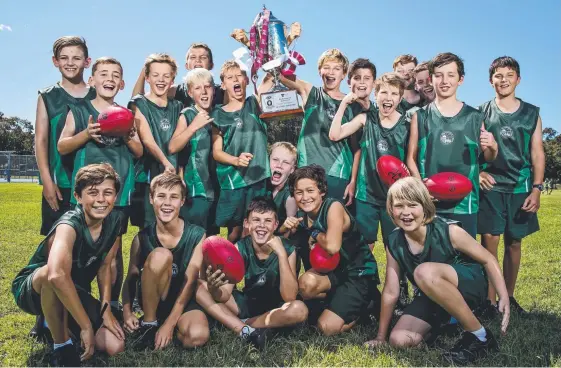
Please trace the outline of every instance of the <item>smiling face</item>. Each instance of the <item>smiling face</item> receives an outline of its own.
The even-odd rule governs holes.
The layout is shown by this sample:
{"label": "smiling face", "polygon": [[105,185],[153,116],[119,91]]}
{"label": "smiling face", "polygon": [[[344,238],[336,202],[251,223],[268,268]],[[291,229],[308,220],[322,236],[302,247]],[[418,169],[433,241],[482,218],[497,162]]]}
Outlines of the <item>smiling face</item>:
{"label": "smiling face", "polygon": [[209,52],[205,48],[199,47],[194,47],[190,49],[188,54],[186,58],[186,62],[185,66],[187,70],[192,70],[196,68],[202,68],[210,70],[210,59]]}
{"label": "smiling face", "polygon": [[323,63],[319,71],[320,76],[323,82],[323,88],[326,90],[338,90],[342,81],[345,76],[345,72],[344,67],[342,63],[337,61],[330,61],[328,60]]}
{"label": "smiling face", "polygon": [[148,67],[149,69],[146,77],[146,81],[150,86],[150,91],[159,97],[163,97],[167,96],[168,90],[172,85],[174,81],[175,76],[171,65],[167,63],[163,63],[153,62]]}
{"label": "smiling face", "polygon": [[491,83],[497,94],[502,97],[506,97],[512,95],[520,82],[520,78],[515,70],[508,67],[498,67],[494,72],[492,76]]}
{"label": "smiling face", "polygon": [[350,80],[350,88],[352,92],[356,94],[359,99],[364,100],[368,99],[374,87],[375,80],[371,70],[367,68],[360,68],[355,71]]}
{"label": "smiling face", "polygon": [[273,211],[267,211],[260,213],[256,211],[252,211],[246,219],[244,219],[244,228],[247,228],[254,244],[260,247],[264,245],[274,236],[274,232],[278,226],[277,214]]}
{"label": "smiling face", "polygon": [[435,98],[435,91],[431,83],[430,75],[428,70],[424,70],[417,73],[415,77],[415,88],[422,96],[425,101],[432,102]]}
{"label": "smiling face", "polygon": [[462,84],[464,79],[458,72],[458,67],[455,61],[441,66],[434,68],[434,72],[432,76],[432,84],[435,89],[437,97],[444,99],[455,95],[458,87]]}
{"label": "smiling face", "polygon": [[192,98],[196,105],[203,109],[208,110],[211,108],[212,103],[214,95],[214,84],[210,81],[198,80],[189,85],[188,92],[189,96]]}
{"label": "smiling face", "polygon": [[402,96],[401,96],[399,88],[391,85],[387,83],[382,83],[376,95],[376,100],[380,115],[384,117],[388,117],[395,111],[399,104]]}
{"label": "smiling face", "polygon": [[411,62],[403,64],[398,64],[395,69],[394,71],[404,80],[406,89],[413,89],[415,83],[414,72],[415,67],[415,63]]}
{"label": "smiling face", "polygon": [[424,225],[425,217],[422,205],[417,202],[410,202],[403,200],[396,199],[393,203],[392,208],[392,214],[394,223],[400,228],[407,232],[413,232],[417,230]]}
{"label": "smiling face", "polygon": [[179,184],[168,188],[162,186],[156,186],[150,197],[150,202],[152,205],[157,219],[164,224],[169,223],[179,217],[179,212],[184,202],[184,199],[182,195],[182,190]]}
{"label": "smiling face", "polygon": [[86,58],[83,49],[79,46],[66,46],[61,49],[57,57],[52,58],[54,64],[59,70],[65,79],[70,80],[82,79],[83,75],[84,69],[89,67],[91,60],[90,58]]}
{"label": "smiling face", "polygon": [[294,190],[294,198],[298,207],[303,211],[307,213],[317,214],[322,204],[325,193],[320,192],[316,181],[308,178],[304,178],[299,180],[295,183]]}
{"label": "smiling face", "polygon": [[223,73],[222,89],[224,89],[228,95],[229,98],[237,100],[241,100],[245,99],[246,93],[246,88],[248,83],[248,79],[246,75],[240,68],[236,66],[237,67],[231,67],[225,70]]}
{"label": "smiling face", "polygon": [[98,96],[105,99],[111,99],[115,97],[119,90],[124,89],[124,82],[122,78],[122,71],[120,65],[109,63],[99,63],[89,82],[91,86],[95,88]]}
{"label": "smiling face", "polygon": [[100,184],[96,185],[92,185],[83,189],[79,195],[76,193],[74,194],[77,201],[83,208],[86,218],[92,221],[99,221],[107,217],[112,210],[113,209],[117,194],[115,187],[115,181],[111,179],[106,179]]}
{"label": "smiling face", "polygon": [[284,185],[288,179],[289,175],[295,170],[296,157],[287,149],[284,147],[280,146],[275,148],[271,151],[270,158],[271,184],[274,186]]}

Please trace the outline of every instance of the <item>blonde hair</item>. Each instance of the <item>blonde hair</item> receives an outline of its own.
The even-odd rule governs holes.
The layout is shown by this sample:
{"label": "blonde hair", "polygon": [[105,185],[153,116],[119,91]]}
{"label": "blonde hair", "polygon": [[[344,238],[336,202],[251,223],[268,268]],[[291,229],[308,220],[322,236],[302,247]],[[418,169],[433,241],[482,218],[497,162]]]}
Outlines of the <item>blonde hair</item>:
{"label": "blonde hair", "polygon": [[410,54],[406,54],[398,56],[394,59],[393,66],[394,71],[399,64],[404,65],[410,63],[414,63],[415,66],[417,66],[418,62],[417,58],[414,56]]}
{"label": "blonde hair", "polygon": [[292,143],[288,142],[280,141],[282,142],[277,142],[272,145],[269,152],[271,154],[275,149],[280,147],[286,149],[290,154],[294,156],[295,161],[296,161],[297,155],[297,149]]}
{"label": "blonde hair", "polygon": [[398,74],[393,72],[388,72],[390,73],[385,73],[378,78],[375,82],[374,90],[377,94],[383,85],[387,85],[395,87],[399,89],[400,96],[402,96],[404,92],[405,87],[404,82],[402,78],[400,78]]}
{"label": "blonde hair", "polygon": [[150,196],[153,197],[157,187],[162,187],[168,189],[179,186],[181,190],[182,199],[186,197],[186,187],[183,181],[179,175],[174,174],[167,172],[163,172],[165,173],[160,174],[153,178],[150,184]]}
{"label": "blonde hair", "polygon": [[145,75],[147,78],[150,72],[150,68],[151,64],[156,63],[162,63],[170,65],[174,78],[177,73],[177,65],[175,59],[168,54],[162,53],[155,53],[149,55],[145,61],[144,67],[145,69]]}
{"label": "blonde hair", "polygon": [[123,69],[121,63],[116,59],[112,57],[101,57],[97,59],[96,59],[92,67],[92,75],[94,75],[99,65],[109,64],[118,65],[121,71],[121,74],[123,74]]}
{"label": "blonde hair", "polygon": [[349,62],[346,56],[338,49],[334,48],[329,49],[322,53],[318,61],[318,70],[320,70],[325,63],[330,61],[334,61],[342,64],[344,74],[346,74],[349,66]]}
{"label": "blonde hair", "polygon": [[194,69],[189,71],[186,76],[185,78],[185,82],[188,88],[191,88],[192,85],[199,82],[208,82],[214,85],[214,82],[213,77],[211,72],[206,69],[202,68],[196,68]]}
{"label": "blonde hair", "polygon": [[224,76],[226,72],[232,69],[239,69],[242,71],[243,75],[247,77],[245,70],[243,70],[240,66],[237,61],[233,60],[228,60],[222,65],[220,73],[220,78],[223,83],[224,79]]}
{"label": "blonde hair", "polygon": [[407,177],[400,179],[390,186],[387,196],[386,209],[388,214],[392,219],[395,222],[392,211],[394,202],[398,201],[402,201],[409,204],[414,203],[418,203],[422,206],[424,214],[424,225],[432,222],[436,214],[436,209],[427,188],[420,179],[413,177]]}

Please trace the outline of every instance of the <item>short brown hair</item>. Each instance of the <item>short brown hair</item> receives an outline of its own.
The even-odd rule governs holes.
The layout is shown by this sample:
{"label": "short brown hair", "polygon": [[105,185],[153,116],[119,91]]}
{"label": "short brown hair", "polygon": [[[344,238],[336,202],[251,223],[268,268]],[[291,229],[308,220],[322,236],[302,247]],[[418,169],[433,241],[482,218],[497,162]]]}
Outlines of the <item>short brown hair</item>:
{"label": "short brown hair", "polygon": [[186,198],[186,187],[183,181],[179,175],[167,172],[163,172],[165,173],[160,174],[153,178],[150,184],[150,195],[152,198],[155,192],[156,188],[161,187],[165,189],[170,189],[174,187],[179,186],[181,190],[182,199]]}
{"label": "short brown hair", "polygon": [[415,67],[414,72],[415,78],[417,74],[423,71],[428,71],[428,62],[422,62]]}
{"label": "short brown hair", "polygon": [[270,148],[269,154],[270,153],[272,153],[274,149],[281,147],[289,151],[295,158],[296,161],[297,155],[297,149],[292,143],[288,142],[280,141],[282,142],[277,142],[273,144]]}
{"label": "short brown hair", "polygon": [[327,186],[325,169],[317,164],[313,164],[311,165],[302,167],[297,169],[290,175],[288,181],[290,195],[294,197],[294,193],[295,187],[298,181],[302,179],[309,179],[315,181],[320,192],[321,193],[327,193]]}
{"label": "short brown hair", "polygon": [[404,55],[400,55],[394,59],[392,68],[395,70],[397,66],[401,64],[402,65],[410,63],[414,63],[415,66],[417,66],[418,62],[417,58],[414,56],[410,54],[402,54]]}
{"label": "short brown hair", "polygon": [[515,71],[518,77],[520,77],[520,68],[519,64],[514,58],[507,56],[503,56],[498,58],[497,58],[492,62],[490,67],[489,70],[489,80],[492,81],[493,74],[495,73],[498,68],[500,68],[505,67]]}
{"label": "short brown hair", "polygon": [[223,83],[224,79],[224,76],[227,71],[231,69],[240,69],[245,76],[247,77],[245,70],[243,70],[240,66],[237,61],[233,60],[228,60],[222,65],[220,74],[220,78]]}
{"label": "short brown hair", "polygon": [[377,73],[375,65],[368,59],[364,58],[358,58],[351,64],[349,68],[348,77],[349,81],[351,80],[353,76],[357,71],[359,69],[368,69],[372,72],[373,79],[376,79],[376,75]]}
{"label": "short brown hair", "polygon": [[278,219],[277,208],[275,203],[271,197],[263,196],[256,196],[250,203],[247,208],[245,218],[248,219],[251,213],[254,212],[262,214],[268,212],[273,212],[277,221]]}
{"label": "short brown hair", "polygon": [[192,49],[197,48],[201,48],[205,49],[208,53],[209,61],[209,70],[212,70],[214,66],[213,61],[213,57],[212,52],[210,48],[207,44],[203,43],[193,43],[189,48],[186,54],[186,58],[187,60]]}
{"label": "short brown hair", "polygon": [[121,74],[123,74],[123,69],[121,64],[117,59],[110,57],[99,57],[101,58],[96,59],[92,67],[92,75],[94,75],[99,65],[108,64],[118,65],[121,70]]}
{"label": "short brown hair", "polygon": [[75,184],[74,191],[80,198],[82,195],[82,191],[86,188],[100,184],[107,180],[113,180],[115,189],[117,193],[119,192],[121,185],[119,176],[110,164],[106,163],[99,164],[91,164],[79,169],[75,177]]}
{"label": "short brown hair", "polygon": [[333,48],[327,50],[321,54],[318,63],[318,70],[322,69],[323,64],[330,61],[333,61],[341,63],[343,67],[343,71],[346,75],[349,65],[348,59],[339,49]]}
{"label": "short brown hair", "polygon": [[63,48],[71,46],[77,46],[81,48],[84,54],[85,58],[88,58],[88,48],[86,44],[86,40],[82,37],[76,36],[64,36],[59,38],[54,42],[53,47],[53,56],[58,59]]}
{"label": "short brown hair", "polygon": [[380,78],[376,80],[374,88],[377,94],[383,85],[389,85],[395,87],[399,89],[400,96],[402,96],[404,92],[405,86],[404,80],[395,72],[390,72],[388,73],[384,73]]}
{"label": "short brown hair", "polygon": [[168,54],[164,53],[155,53],[149,55],[145,61],[144,68],[145,66],[145,74],[146,78],[149,74],[151,64],[156,63],[162,63],[167,64],[171,66],[173,76],[177,75],[177,65],[175,59]]}
{"label": "short brown hair", "polygon": [[464,64],[462,59],[456,55],[452,53],[446,52],[448,53],[441,53],[437,55],[432,59],[428,63],[429,75],[433,76],[435,68],[441,67],[448,64],[455,62],[457,66],[457,70],[460,78],[465,75]]}
{"label": "short brown hair", "polygon": [[436,214],[436,209],[427,188],[420,179],[413,177],[407,177],[400,179],[390,186],[387,196],[386,207],[388,214],[394,223],[393,214],[393,205],[396,200],[403,201],[407,203],[418,203],[422,206],[424,214],[424,224],[431,223]]}

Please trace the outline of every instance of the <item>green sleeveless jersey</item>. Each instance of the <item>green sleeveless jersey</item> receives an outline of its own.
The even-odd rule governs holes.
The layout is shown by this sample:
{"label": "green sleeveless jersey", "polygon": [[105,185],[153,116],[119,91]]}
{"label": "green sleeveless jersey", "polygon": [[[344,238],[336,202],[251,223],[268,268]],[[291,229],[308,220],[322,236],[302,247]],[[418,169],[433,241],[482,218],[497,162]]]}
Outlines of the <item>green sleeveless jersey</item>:
{"label": "green sleeveless jersey", "polygon": [[[367,277],[372,278],[379,283],[377,263],[367,244],[359,230],[355,219],[349,212],[345,206],[343,206],[349,217],[351,222],[351,226],[349,230],[343,233],[342,241],[342,245],[340,249],[340,261],[335,273],[345,277]],[[323,233],[327,233],[327,227],[328,211],[332,204],[339,201],[332,198],[324,198],[317,217],[312,226],[308,228],[309,231],[318,230]],[[307,215],[298,215],[304,217],[303,224],[308,224],[308,220]]]}
{"label": "green sleeveless jersey", "polygon": [[386,205],[388,187],[381,181],[376,168],[377,161],[381,156],[388,155],[394,156],[404,162],[409,136],[409,122],[403,114],[398,121],[393,127],[388,129],[383,127],[380,123],[378,110],[373,107],[367,112],[367,118],[366,123],[363,129],[362,138],[360,142],[361,154],[356,192],[356,198],[362,201],[374,204],[380,206]]}
{"label": "green sleeveless jersey", "polygon": [[[237,242],[238,249],[244,261],[245,267],[245,277],[244,275],[245,284],[243,290],[244,294],[250,298],[263,300],[268,305],[279,304],[283,302],[280,292],[280,276],[279,261],[275,252],[271,252],[267,259],[263,260],[258,259],[253,248],[251,236],[246,236]],[[289,257],[294,252],[294,248],[287,239],[281,237],[286,252]]]}
{"label": "green sleeveless jersey", "polygon": [[402,98],[397,108],[396,109],[400,114],[404,115],[407,111],[417,107],[418,108],[422,107],[423,103],[422,99],[420,99],[418,104],[412,104],[408,102],[405,98]]}
{"label": "green sleeveless jersey", "polygon": [[[101,135],[102,144],[91,139],[84,145],[75,152],[74,169],[72,176],[72,188],[74,188],[76,174],[79,169],[90,164],[105,163],[109,163],[119,175],[121,186],[120,190],[117,195],[115,206],[120,207],[128,206],[130,203],[130,197],[134,187],[134,170],[133,157],[122,137],[111,137]],[[94,107],[89,100],[77,104],[69,105],[69,109],[72,111],[75,122],[75,135],[87,129],[90,114],[96,122],[100,113]],[[72,195],[70,203],[77,204],[76,200]]]}
{"label": "green sleeveless jersey", "polygon": [[[48,133],[48,162],[50,175],[55,184],[61,188],[71,188],[74,154],[60,155],[57,148],[58,141],[65,125],[65,121],[67,114],[67,106],[70,104],[75,104],[85,99],[90,100],[96,97],[96,93],[94,88],[89,88],[87,95],[83,98],[76,98],[72,96],[58,83],[44,89],[40,90],[39,93],[45,105],[49,122]],[[42,182],[39,176],[40,184]]]}
{"label": "green sleeveless jersey", "polygon": [[259,117],[260,108],[256,97],[252,95],[246,99],[242,109],[234,112],[225,112],[221,106],[214,108],[211,115],[214,119],[213,123],[223,137],[223,151],[233,156],[237,157],[244,152],[253,154],[253,158],[250,162],[248,167],[239,167],[217,163],[217,175],[221,189],[231,190],[246,187],[270,177],[270,169],[267,148],[267,128],[265,124]]}
{"label": "green sleeveless jersey", "polygon": [[427,231],[425,241],[422,252],[418,254],[413,254],[410,250],[408,242],[402,229],[397,228],[388,236],[388,250],[399,266],[401,271],[405,273],[410,282],[416,285],[414,278],[414,272],[417,266],[426,262],[442,263],[451,265],[456,264],[461,264],[474,267],[485,276],[484,267],[466,255],[456,250],[452,245],[449,233],[449,225],[458,223],[436,216],[432,222],[426,225]]}
{"label": "green sleeveless jersey", "polygon": [[82,207],[78,204],[75,209],[67,212],[57,220],[45,238],[39,245],[26,267],[21,270],[15,279],[13,285],[19,285],[22,279],[27,277],[35,270],[47,264],[48,257],[47,252],[48,241],[50,237],[54,235],[57,227],[62,224],[70,225],[75,231],[76,235],[72,251],[72,256],[71,277],[75,285],[88,292],[91,292],[91,283],[97,275],[103,261],[107,255],[120,233],[121,227],[121,222],[120,217],[114,210],[103,220],[102,227],[99,237],[96,241],[93,240],[87,225]]}
{"label": "green sleeveless jersey", "polygon": [[418,133],[419,135],[417,164],[422,178],[426,178],[441,172],[455,172],[466,176],[472,183],[473,187],[472,192],[459,202],[446,202],[442,201],[436,202],[437,213],[470,214],[478,213],[479,199],[479,165],[478,161],[481,151],[479,145],[480,128],[483,122],[483,116],[479,111],[465,103],[459,113],[453,117],[443,117],[434,102],[421,109],[417,110]]}
{"label": "green sleeveless jersey", "polygon": [[[193,99],[188,95],[188,89],[185,83],[180,83],[182,84],[177,85],[176,91],[174,96],[174,100],[176,100],[182,103],[183,107],[191,107],[194,103]],[[214,85],[214,95],[212,104],[213,108],[214,106],[223,104],[224,96],[224,91],[222,90],[220,85]]]}
{"label": "green sleeveless jersey", "polygon": [[513,113],[503,113],[496,104],[495,99],[492,100],[480,106],[480,110],[484,115],[486,130],[492,133],[498,144],[498,157],[493,161],[486,164],[485,171],[492,175],[496,182],[492,190],[509,193],[527,193],[531,191],[533,182],[531,155],[531,139],[536,127],[539,115],[539,108],[521,100],[519,109]]}
{"label": "green sleeveless jersey", "polygon": [[[187,192],[189,197],[202,197],[210,200],[214,199],[214,190],[212,185],[210,172],[211,168],[215,166],[212,154],[212,142],[211,144],[212,129],[210,123],[204,127],[197,130],[191,138],[189,142],[179,154],[179,165],[184,165],[184,178],[187,188]],[[193,106],[184,109],[181,113],[185,116],[188,127],[199,112]]]}
{"label": "green sleeveless jersey", "polygon": [[[329,131],[334,117],[340,105],[341,101],[332,98],[321,88],[312,87],[307,100],[304,110],[304,116],[301,130],[297,145],[298,155],[298,161],[297,166],[301,167],[313,164],[319,165],[325,169],[327,175],[348,180],[350,179],[352,169],[353,155],[350,146],[350,142],[349,138],[338,141],[331,141],[329,138]],[[342,119],[342,124],[349,122],[354,116],[354,112],[360,110],[360,105],[356,103],[348,107]]]}
{"label": "green sleeveless jersey", "polygon": [[[283,187],[276,195],[273,200],[277,208],[277,216],[279,223],[279,228],[283,224],[287,217],[286,208],[286,202],[290,196],[290,190],[289,192],[288,182],[286,182]],[[270,191],[272,198],[272,187]]]}
{"label": "green sleeveless jersey", "polygon": [[[184,221],[184,229],[181,237],[175,248],[165,248],[171,251],[173,257],[172,270],[172,285],[181,287],[185,280],[185,273],[195,249],[205,234],[205,230],[202,228]],[[141,230],[138,234],[139,246],[139,268],[142,269],[150,253],[155,249],[163,246],[160,242],[157,235],[156,222],[155,222]],[[177,298],[178,295],[171,295],[171,297]]]}
{"label": "green sleeveless jersey", "polygon": [[[135,95],[128,104],[129,108],[135,105],[141,112],[147,120],[151,132],[155,141],[172,165],[177,166],[177,154],[171,155],[169,152],[169,143],[175,130],[182,107],[180,102],[173,100],[168,100],[167,107],[160,107],[148,99],[143,95]],[[135,163],[136,182],[141,182],[150,183],[152,178],[164,172],[164,166],[147,151],[145,151],[143,157]]]}

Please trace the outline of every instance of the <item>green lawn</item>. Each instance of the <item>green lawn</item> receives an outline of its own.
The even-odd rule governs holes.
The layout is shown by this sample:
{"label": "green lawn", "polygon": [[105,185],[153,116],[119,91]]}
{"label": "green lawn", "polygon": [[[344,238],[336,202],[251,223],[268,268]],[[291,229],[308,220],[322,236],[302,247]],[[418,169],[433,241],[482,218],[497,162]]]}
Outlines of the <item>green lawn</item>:
{"label": "green lawn", "polygon": [[[193,350],[170,348],[158,353],[134,353],[129,349],[118,357],[112,358],[97,354],[87,365],[136,366],[358,366],[435,366],[448,365],[441,357],[442,350],[450,347],[455,337],[438,339],[436,348],[423,348],[403,350],[384,348],[371,352],[362,346],[365,339],[375,336],[377,327],[373,325],[358,328],[349,333],[330,338],[322,337],[313,327],[301,327],[290,334],[274,338],[264,352],[259,352],[241,343],[239,338],[221,328],[212,331],[210,341],[205,347]],[[529,316],[521,318],[514,316],[507,335],[500,338],[501,352],[478,362],[480,366],[561,366],[561,215],[558,209],[561,204],[561,191],[555,191],[553,195],[542,197],[542,207],[539,213],[542,230],[526,239],[523,244],[523,258],[516,295],[521,305],[531,312]],[[42,238],[39,234],[41,187],[36,184],[13,184],[0,184],[0,366],[46,365],[49,349],[28,338],[27,334],[33,323],[34,317],[21,312],[14,303],[10,287],[14,276],[27,262]],[[129,232],[124,238],[124,254],[127,259],[131,239],[139,229],[129,226]],[[376,245],[375,254],[383,277],[385,258],[382,247]],[[489,325],[496,335],[499,330],[498,321]]]}

